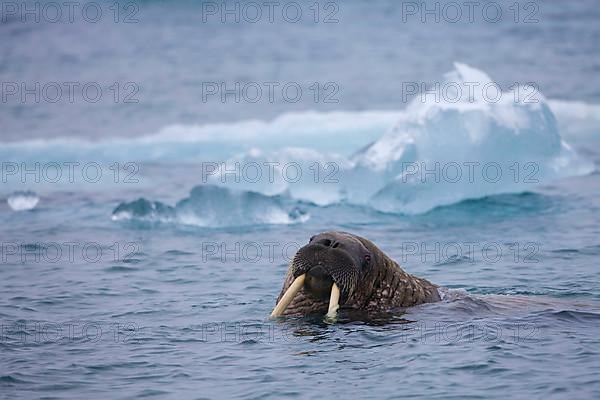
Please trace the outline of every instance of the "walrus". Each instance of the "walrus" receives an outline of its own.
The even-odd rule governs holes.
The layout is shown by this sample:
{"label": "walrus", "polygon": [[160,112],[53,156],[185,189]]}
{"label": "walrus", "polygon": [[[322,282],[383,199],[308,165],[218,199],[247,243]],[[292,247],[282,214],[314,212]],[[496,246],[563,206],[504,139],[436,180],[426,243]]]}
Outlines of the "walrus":
{"label": "walrus", "polygon": [[406,272],[393,260],[384,253],[372,242],[362,237],[346,232],[331,231],[318,234],[310,238],[309,243],[298,250],[291,262],[281,291],[271,317],[316,314],[325,314],[330,318],[335,318],[338,308],[359,310],[365,312],[391,312],[424,303],[440,301],[438,286],[425,279],[414,276]]}

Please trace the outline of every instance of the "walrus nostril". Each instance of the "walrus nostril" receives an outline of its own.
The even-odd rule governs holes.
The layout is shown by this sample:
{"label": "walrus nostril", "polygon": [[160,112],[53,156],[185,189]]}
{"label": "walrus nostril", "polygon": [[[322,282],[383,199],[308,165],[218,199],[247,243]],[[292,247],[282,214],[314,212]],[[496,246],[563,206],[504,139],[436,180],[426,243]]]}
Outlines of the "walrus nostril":
{"label": "walrus nostril", "polygon": [[317,242],[318,243],[326,247],[330,247],[332,243],[333,242],[329,239],[323,239]]}

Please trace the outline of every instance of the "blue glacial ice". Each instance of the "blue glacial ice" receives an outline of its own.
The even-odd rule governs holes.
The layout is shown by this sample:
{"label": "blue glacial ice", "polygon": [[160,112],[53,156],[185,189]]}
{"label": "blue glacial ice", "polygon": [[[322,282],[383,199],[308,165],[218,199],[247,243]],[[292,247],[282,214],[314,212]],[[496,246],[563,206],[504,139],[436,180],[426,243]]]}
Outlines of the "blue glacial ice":
{"label": "blue glacial ice", "polygon": [[[477,198],[493,194],[534,190],[535,186],[565,177],[586,174],[593,171],[594,165],[580,157],[560,136],[557,121],[544,97],[530,88],[522,86],[501,94],[497,103],[489,100],[494,97],[485,96],[483,91],[474,90],[474,96],[461,96],[459,102],[450,102],[454,95],[443,96],[439,102],[415,99],[395,127],[356,158],[357,164],[382,173],[390,179],[370,199],[370,204],[380,210],[420,213],[441,205],[451,204],[466,199]],[[474,82],[481,88],[493,81],[484,73],[463,64],[455,64],[455,70],[446,75],[446,82],[457,83],[463,87]]]}
{"label": "blue glacial ice", "polygon": [[[535,190],[535,186],[566,177],[586,174],[593,171],[594,165],[581,157],[560,137],[557,121],[545,98],[532,87],[514,87],[511,91],[497,93],[481,90],[495,82],[483,72],[463,64],[455,63],[455,69],[447,74],[441,86],[447,90],[442,96],[417,96],[398,117],[396,124],[380,138],[351,156],[347,156],[308,148],[286,148],[271,152],[255,149],[229,159],[223,168],[229,168],[233,165],[276,165],[278,169],[270,177],[263,166],[262,178],[257,181],[248,179],[239,167],[238,176],[217,172],[211,181],[215,184],[257,190],[271,195],[285,193],[293,198],[310,201],[320,205],[343,202],[369,206],[382,211],[412,214],[426,212],[436,207],[495,194]],[[293,167],[291,177],[281,170],[290,165],[299,165],[303,175],[297,179]],[[454,88],[473,88],[477,90],[461,93]],[[334,170],[328,181],[324,177]],[[315,168],[320,168],[320,174],[315,174]]]}

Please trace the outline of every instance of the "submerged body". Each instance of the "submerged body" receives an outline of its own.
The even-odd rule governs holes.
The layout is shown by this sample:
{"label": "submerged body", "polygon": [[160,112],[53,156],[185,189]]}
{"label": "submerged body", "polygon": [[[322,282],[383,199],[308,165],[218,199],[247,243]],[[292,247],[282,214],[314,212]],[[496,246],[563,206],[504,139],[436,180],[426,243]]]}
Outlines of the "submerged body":
{"label": "submerged body", "polygon": [[422,278],[416,277],[402,270],[399,265],[369,240],[349,233],[333,231],[322,233],[312,237],[307,245],[299,249],[291,263],[275,308],[271,316],[290,315],[301,315],[325,313],[332,318],[339,307],[370,312],[388,312],[425,303],[439,301],[440,297],[436,285]]}

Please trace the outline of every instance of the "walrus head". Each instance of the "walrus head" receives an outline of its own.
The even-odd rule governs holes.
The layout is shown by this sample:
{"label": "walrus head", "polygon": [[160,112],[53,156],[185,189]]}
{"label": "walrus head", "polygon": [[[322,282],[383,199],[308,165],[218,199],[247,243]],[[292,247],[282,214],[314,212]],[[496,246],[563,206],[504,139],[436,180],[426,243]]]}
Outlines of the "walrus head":
{"label": "walrus head", "polygon": [[364,310],[385,311],[394,307],[403,307],[440,299],[435,286],[424,279],[417,278],[404,272],[400,267],[369,240],[346,232],[324,232],[310,238],[309,243],[298,250],[291,262],[283,288],[271,316],[298,314],[302,315],[327,311],[327,315],[331,317],[335,315],[339,306]]}

